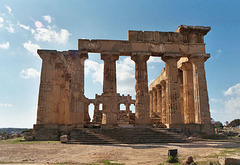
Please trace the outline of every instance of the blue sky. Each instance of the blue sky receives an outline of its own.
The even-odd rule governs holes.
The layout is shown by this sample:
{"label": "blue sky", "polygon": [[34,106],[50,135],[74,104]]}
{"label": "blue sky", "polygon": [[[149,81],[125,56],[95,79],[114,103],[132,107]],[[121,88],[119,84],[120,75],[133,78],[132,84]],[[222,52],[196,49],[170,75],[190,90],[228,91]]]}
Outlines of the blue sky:
{"label": "blue sky", "polygon": [[[211,115],[215,120],[219,120],[223,122],[232,120],[240,117],[240,46],[240,1],[234,0],[230,1],[218,0],[161,0],[157,1],[151,0],[110,0],[106,1],[90,0],[73,0],[69,1],[65,0],[38,1],[34,0],[30,1],[1,0],[0,7],[0,109],[0,127],[32,127],[36,120],[38,91],[40,78],[41,60],[36,53],[36,49],[71,50],[77,49],[78,39],[104,39],[127,40],[128,36],[128,30],[159,31],[175,31],[179,25],[192,25],[209,26],[213,29],[205,36],[206,52],[211,54],[211,58],[205,63],[210,105]],[[99,54],[89,54],[89,59],[85,61],[85,95],[89,98],[94,98],[95,94],[102,94],[102,67],[103,63],[100,59]],[[121,57],[117,64],[118,93],[126,94],[130,93],[134,98],[134,64],[128,57]],[[165,64],[158,58],[151,58],[148,63],[148,77],[150,82],[159,75]]]}

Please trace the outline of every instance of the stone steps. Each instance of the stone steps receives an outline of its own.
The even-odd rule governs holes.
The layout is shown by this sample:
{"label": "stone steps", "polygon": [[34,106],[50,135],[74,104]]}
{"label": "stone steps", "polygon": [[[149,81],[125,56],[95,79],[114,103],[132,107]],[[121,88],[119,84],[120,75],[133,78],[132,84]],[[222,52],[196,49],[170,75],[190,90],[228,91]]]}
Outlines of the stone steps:
{"label": "stone steps", "polygon": [[81,129],[74,129],[71,131],[70,138],[68,142],[68,143],[77,144],[130,144],[163,143],[172,143],[179,142],[177,143],[186,142],[186,140],[183,136],[183,135],[178,133],[172,132],[173,131],[168,129],[150,128],[124,128],[102,129],[97,129],[83,128]]}

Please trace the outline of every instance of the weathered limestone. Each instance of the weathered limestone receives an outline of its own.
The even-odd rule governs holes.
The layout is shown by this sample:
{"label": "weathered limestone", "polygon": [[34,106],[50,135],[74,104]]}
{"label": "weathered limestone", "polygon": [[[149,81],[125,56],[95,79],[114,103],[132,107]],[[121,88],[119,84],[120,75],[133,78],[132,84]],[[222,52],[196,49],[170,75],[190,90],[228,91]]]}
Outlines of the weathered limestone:
{"label": "weathered limestone", "polygon": [[153,117],[153,92],[151,89],[149,92],[150,106],[150,117]]}
{"label": "weathered limestone", "polygon": [[166,82],[164,81],[161,82],[162,92],[162,123],[167,123],[167,113],[166,98]]}
{"label": "weathered limestone", "polygon": [[88,100],[84,95],[84,61],[88,58],[88,54],[85,52],[73,51],[69,51],[73,65],[74,70],[72,74],[71,83],[71,101],[70,108],[71,112],[70,117],[71,119],[69,124],[89,123],[90,122],[90,118],[89,115],[85,114],[88,112]]}
{"label": "weathered limestone", "polygon": [[102,124],[117,124],[117,115],[118,111],[117,102],[117,96],[116,77],[116,59],[117,61],[119,57],[117,54],[105,53],[106,54],[101,54],[101,59],[104,60],[104,69],[103,88],[103,92],[104,100],[103,105]]}
{"label": "weathered limestone", "polygon": [[152,100],[152,104],[153,110],[152,108],[153,112],[153,117],[156,117],[157,113],[157,90],[158,89],[154,88],[152,90],[153,95]]}
{"label": "weathered limestone", "polygon": [[148,92],[148,84],[147,65],[147,61],[149,58],[149,56],[150,54],[146,52],[142,53],[138,52],[133,52],[131,58],[135,63],[135,75],[136,83],[135,88],[136,94],[135,113],[135,124],[149,124],[150,122],[150,115],[149,108],[150,110],[149,102],[150,100]]}
{"label": "weathered limestone", "polygon": [[50,51],[38,50],[38,53],[42,60],[41,80],[39,90],[38,110],[37,111],[37,124],[51,124],[52,122],[52,115],[53,97],[53,86],[54,88],[53,80],[55,68],[55,61],[57,58],[57,51]]}
{"label": "weathered limestone", "polygon": [[189,62],[183,62],[181,68],[183,72],[183,103],[184,119],[184,123],[195,123],[195,119],[194,102],[194,98],[193,81],[193,77],[192,64]]}
{"label": "weathered limestone", "polygon": [[210,117],[209,104],[208,95],[206,79],[205,74],[204,62],[211,56],[208,54],[192,54],[190,57],[190,61],[192,62],[193,72],[193,76],[194,94],[195,114],[195,119],[196,123],[203,124],[209,124],[210,122]]}
{"label": "weathered limestone", "polygon": [[162,89],[161,85],[157,85],[156,87],[157,91],[157,110],[156,114],[157,112],[157,117],[160,117],[160,121],[162,121],[161,117],[162,115]]}
{"label": "weathered limestone", "polygon": [[[129,37],[128,41],[111,40],[96,40],[80,39],[78,42],[78,50],[72,50],[60,52],[53,50],[38,50],[38,53],[42,59],[42,67],[37,116],[37,123],[34,127],[36,139],[43,139],[47,137],[41,137],[41,133],[47,130],[50,139],[57,139],[60,134],[68,132],[74,128],[83,127],[90,123],[90,119],[88,111],[88,106],[94,103],[94,115],[92,123],[106,127],[113,127],[126,124],[134,124],[137,126],[146,126],[155,123],[169,127],[196,129],[203,132],[211,132],[210,115],[204,63],[210,55],[205,52],[204,36],[210,31],[210,27],[180,25],[176,32],[167,32],[129,31]],[[103,93],[100,95],[96,95],[95,99],[89,99],[84,96],[84,62],[88,57],[88,52],[101,54],[101,58],[104,62],[103,85]],[[116,62],[120,56],[130,56],[135,63],[135,76],[136,82],[135,86],[136,96],[136,100],[133,100],[130,95],[125,96],[117,93],[116,68]],[[147,62],[150,56],[156,56],[162,59],[165,63],[165,67],[161,72],[160,76],[148,86],[148,81]],[[135,104],[135,115],[130,109],[131,104]],[[120,110],[120,104],[125,104],[126,110]],[[102,110],[99,110],[99,104],[102,104]]]}
{"label": "weathered limestone", "polygon": [[162,58],[163,62],[164,60],[166,64],[165,66],[166,76],[166,97],[167,111],[166,124],[177,124],[182,123],[181,110],[180,97],[178,80],[177,63],[181,56],[179,53],[166,53]]}

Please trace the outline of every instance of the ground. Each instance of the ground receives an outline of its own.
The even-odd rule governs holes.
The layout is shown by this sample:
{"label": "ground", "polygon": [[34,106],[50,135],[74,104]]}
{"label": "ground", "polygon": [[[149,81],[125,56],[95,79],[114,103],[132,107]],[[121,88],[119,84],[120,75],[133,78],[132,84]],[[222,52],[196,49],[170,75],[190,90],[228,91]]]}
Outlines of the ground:
{"label": "ground", "polygon": [[195,162],[199,164],[205,164],[210,161],[215,162],[221,157],[232,156],[236,156],[240,157],[240,142],[218,141],[209,140],[192,142],[190,143],[179,143],[157,144],[131,144],[125,145],[121,144],[111,145],[96,145],[62,144],[59,142],[19,142],[19,138],[14,140],[4,140],[0,141],[0,164],[8,163],[13,164],[19,163],[24,164],[89,164],[87,165],[99,164],[104,161],[107,162],[111,160],[120,164],[132,165],[136,164],[155,165],[162,163],[167,159],[168,149],[178,149],[180,162],[184,162],[189,155],[193,156]]}

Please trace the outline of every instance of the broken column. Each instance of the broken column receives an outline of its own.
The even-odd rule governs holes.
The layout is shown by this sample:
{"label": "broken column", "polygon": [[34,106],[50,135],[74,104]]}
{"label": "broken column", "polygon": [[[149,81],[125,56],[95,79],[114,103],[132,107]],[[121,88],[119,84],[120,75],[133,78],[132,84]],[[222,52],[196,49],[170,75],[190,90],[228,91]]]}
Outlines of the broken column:
{"label": "broken column", "polygon": [[181,55],[182,54],[176,53],[164,53],[162,59],[165,63],[166,79],[166,103],[167,109],[166,124],[181,124],[182,122],[181,110],[180,95],[178,79],[178,74],[177,61],[180,59]]}
{"label": "broken column", "polygon": [[38,53],[42,60],[41,80],[40,84],[39,93],[38,105],[37,116],[37,124],[52,124],[52,118],[53,100],[54,99],[53,92],[53,88],[54,84],[53,80],[55,72],[55,61],[57,58],[57,51],[53,50],[38,50]]}
{"label": "broken column", "polygon": [[107,124],[112,125],[117,124],[117,114],[118,110],[117,105],[117,97],[116,78],[116,60],[120,59],[119,58],[118,54],[108,53],[102,53],[101,56],[101,58],[104,62],[104,70],[103,75],[104,73],[103,84],[103,95],[102,93],[103,99],[103,105],[102,124]]}
{"label": "broken column", "polygon": [[71,112],[70,116],[71,122],[70,124],[80,124],[89,123],[90,121],[90,116],[85,114],[89,112],[85,112],[88,111],[88,100],[84,95],[84,62],[88,57],[88,56],[87,52],[79,52],[81,51],[70,50],[69,53],[70,57],[71,56],[73,68],[71,80],[71,101],[70,108]]}
{"label": "broken column", "polygon": [[149,100],[150,100],[148,92],[148,83],[147,64],[147,60],[148,60],[151,53],[146,52],[132,52],[132,54],[131,58],[135,63],[135,76],[136,82],[135,89],[136,93],[135,112],[135,124],[137,125],[144,124],[148,124],[150,123]]}

